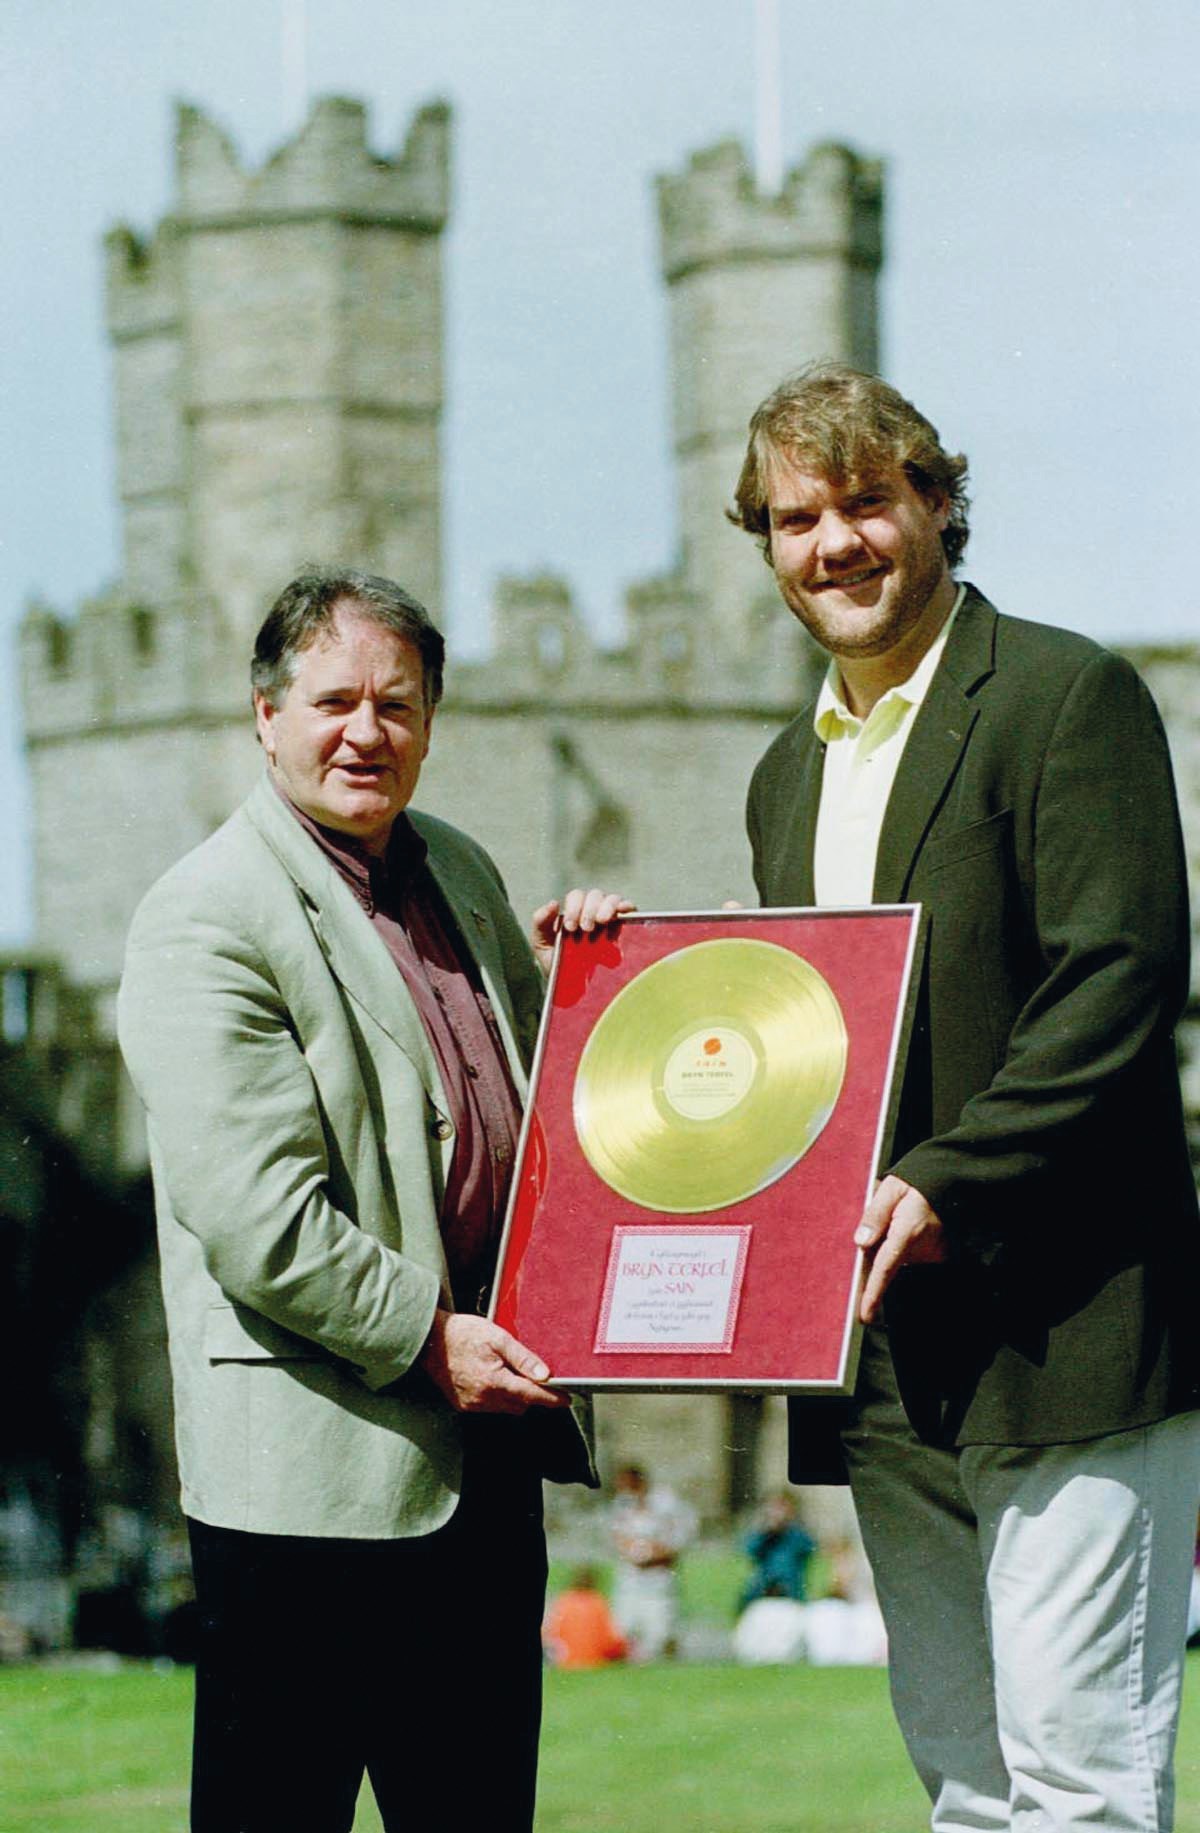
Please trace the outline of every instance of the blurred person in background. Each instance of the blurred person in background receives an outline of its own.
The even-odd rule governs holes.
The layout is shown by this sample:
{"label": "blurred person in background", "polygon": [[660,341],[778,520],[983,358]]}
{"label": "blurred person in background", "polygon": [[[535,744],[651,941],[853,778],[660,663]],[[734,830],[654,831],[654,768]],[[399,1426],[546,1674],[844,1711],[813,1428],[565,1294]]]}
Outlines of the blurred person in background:
{"label": "blurred person in background", "polygon": [[621,1632],[628,1640],[633,1661],[643,1662],[672,1657],[678,1652],[680,1605],[678,1565],[681,1553],[695,1537],[697,1524],[694,1512],[666,1485],[651,1484],[643,1466],[628,1462],[616,1471],[614,1497],[609,1510],[609,1531],[617,1559],[612,1608]]}
{"label": "blurred person in background", "polygon": [[794,1498],[785,1489],[769,1496],[762,1507],[760,1524],[747,1535],[743,1544],[753,1570],[741,1596],[741,1608],[760,1598],[771,1596],[802,1602],[806,1599],[809,1566],[818,1544],[798,1521]]}
{"label": "blurred person in background", "polygon": [[593,1567],[580,1567],[573,1575],[568,1587],[552,1600],[543,1627],[543,1644],[548,1661],[555,1667],[571,1669],[595,1667],[624,1660],[630,1651],[616,1624]]}

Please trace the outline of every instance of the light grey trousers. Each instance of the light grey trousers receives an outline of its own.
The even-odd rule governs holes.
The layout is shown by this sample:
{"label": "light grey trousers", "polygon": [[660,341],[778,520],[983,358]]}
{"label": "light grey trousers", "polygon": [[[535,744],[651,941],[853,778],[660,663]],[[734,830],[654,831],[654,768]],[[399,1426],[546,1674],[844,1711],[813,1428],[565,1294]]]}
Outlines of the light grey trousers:
{"label": "light grey trousers", "polygon": [[885,1333],[870,1329],[864,1338],[860,1417],[845,1439],[854,1499],[887,1627],[893,1704],[911,1757],[932,1802],[933,1833],[996,1828],[1028,1833],[1084,1828],[1124,1833],[1167,1833],[1173,1825],[1173,1757],[1183,1671],[1187,1605],[1200,1497],[1200,1413],[1101,1438],[1051,1447],[972,1447],[956,1454],[925,1446],[914,1437],[900,1404]]}

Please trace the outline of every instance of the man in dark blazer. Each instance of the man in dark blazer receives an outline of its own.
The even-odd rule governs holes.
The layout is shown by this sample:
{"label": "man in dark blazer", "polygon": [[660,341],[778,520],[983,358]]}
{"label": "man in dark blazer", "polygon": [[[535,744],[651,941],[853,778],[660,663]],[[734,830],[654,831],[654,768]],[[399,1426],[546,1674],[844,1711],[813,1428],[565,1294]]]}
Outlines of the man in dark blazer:
{"label": "man in dark blazer", "polygon": [[865,1257],[863,1362],[853,1404],[795,1402],[791,1418],[793,1480],[826,1480],[847,1469],[888,1626],[896,1714],[933,1806],[933,1828],[1170,1828],[1173,1751],[1200,1470],[1195,1331],[1199,1232],[1172,1039],[1189,988],[1186,871],[1166,741],[1149,695],[1129,664],[1076,634],[1003,616],[952,574],[967,540],[966,464],[907,401],[876,378],[824,364],[785,382],[753,416],[735,520],[760,538],[785,602],[833,658],[820,697],[773,742],[754,774],[747,812],[757,886],[764,905],[919,901],[927,917],[917,1010],[885,1172],[856,1235]]}

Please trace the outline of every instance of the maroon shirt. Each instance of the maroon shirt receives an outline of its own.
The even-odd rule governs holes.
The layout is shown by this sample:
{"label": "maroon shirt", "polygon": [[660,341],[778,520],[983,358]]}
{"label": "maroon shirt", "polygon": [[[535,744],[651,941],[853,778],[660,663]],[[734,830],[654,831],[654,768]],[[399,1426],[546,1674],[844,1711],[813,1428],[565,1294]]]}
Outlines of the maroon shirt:
{"label": "maroon shirt", "polygon": [[354,837],[323,827],[283,796],[286,805],[340,874],[384,942],[416,1006],[440,1070],[456,1140],[442,1203],[441,1230],[457,1309],[476,1310],[493,1273],[496,1247],[511,1182],[521,1111],[493,1011],[472,958],[426,864],[427,846],[403,813],[394,823],[385,857],[374,859]]}

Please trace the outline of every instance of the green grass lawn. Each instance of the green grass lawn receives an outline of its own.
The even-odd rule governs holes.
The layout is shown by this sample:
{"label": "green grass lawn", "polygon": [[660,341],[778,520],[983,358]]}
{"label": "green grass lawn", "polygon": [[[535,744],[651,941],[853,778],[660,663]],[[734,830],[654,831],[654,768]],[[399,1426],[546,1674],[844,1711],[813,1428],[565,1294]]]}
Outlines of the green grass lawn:
{"label": "green grass lawn", "polygon": [[[548,1675],[538,1833],[785,1833],[918,1833],[927,1824],[924,1798],[910,1774],[888,1708],[885,1677],[878,1671],[667,1666]],[[0,1825],[5,1833],[185,1833],[191,1673],[130,1664],[110,1674],[53,1667],[0,1669]],[[1200,1668],[1193,1656],[1181,1738],[1179,1833],[1200,1833]],[[354,1833],[380,1833],[374,1805],[363,1799]]]}

